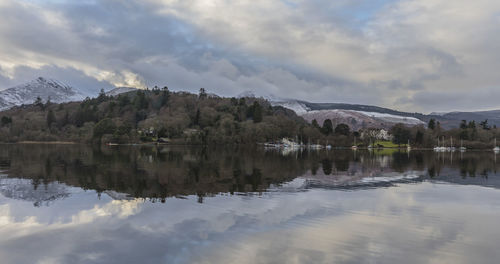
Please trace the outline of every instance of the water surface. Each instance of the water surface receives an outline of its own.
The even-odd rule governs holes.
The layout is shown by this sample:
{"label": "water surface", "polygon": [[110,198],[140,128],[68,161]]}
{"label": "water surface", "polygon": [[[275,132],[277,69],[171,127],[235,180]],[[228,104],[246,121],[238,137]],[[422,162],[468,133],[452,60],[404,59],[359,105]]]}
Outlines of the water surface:
{"label": "water surface", "polygon": [[490,152],[444,153],[418,152],[321,151],[294,153],[280,153],[258,149],[226,148],[136,147],[111,147],[93,148],[81,146],[25,145],[0,145],[0,263],[499,263],[500,178],[495,154]]}

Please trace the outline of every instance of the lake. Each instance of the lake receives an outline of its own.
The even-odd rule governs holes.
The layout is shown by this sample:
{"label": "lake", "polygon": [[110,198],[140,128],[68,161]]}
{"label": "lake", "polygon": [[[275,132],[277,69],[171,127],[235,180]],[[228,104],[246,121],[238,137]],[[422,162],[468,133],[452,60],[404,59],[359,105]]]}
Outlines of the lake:
{"label": "lake", "polygon": [[135,146],[92,147],[77,145],[0,145],[0,259],[2,264],[21,263],[500,263],[500,181],[499,162],[494,152],[437,153],[426,151],[353,151],[349,150],[282,152],[257,148],[231,147],[206,148]]}

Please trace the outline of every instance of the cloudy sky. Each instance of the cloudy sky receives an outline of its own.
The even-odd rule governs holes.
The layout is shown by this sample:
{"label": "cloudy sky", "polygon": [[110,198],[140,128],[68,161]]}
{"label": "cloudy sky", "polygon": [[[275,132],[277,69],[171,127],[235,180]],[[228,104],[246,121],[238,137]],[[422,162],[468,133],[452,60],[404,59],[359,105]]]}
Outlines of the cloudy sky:
{"label": "cloudy sky", "polygon": [[260,94],[273,94],[280,97],[297,98],[317,102],[343,102],[379,105],[403,110],[425,112],[435,111],[491,109],[500,108],[500,1],[496,0],[277,0],[131,0],[127,1],[115,0],[0,0],[0,90],[43,76],[57,79],[88,92],[115,86],[149,87],[166,85],[173,90],[197,91],[201,87],[218,94],[232,96],[250,90]]}

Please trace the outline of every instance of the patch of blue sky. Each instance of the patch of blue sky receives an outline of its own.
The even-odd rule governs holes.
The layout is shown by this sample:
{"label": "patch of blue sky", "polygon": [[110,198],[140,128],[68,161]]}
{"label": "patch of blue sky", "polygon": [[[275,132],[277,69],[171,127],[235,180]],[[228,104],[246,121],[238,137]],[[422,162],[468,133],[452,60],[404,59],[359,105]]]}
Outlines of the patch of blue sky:
{"label": "patch of blue sky", "polygon": [[362,26],[373,19],[380,11],[389,5],[400,1],[402,0],[364,0],[362,1],[353,1],[355,4],[347,6],[346,8],[342,10],[342,16],[348,18],[352,22],[353,22],[359,26]]}
{"label": "patch of blue sky", "polygon": [[298,7],[297,3],[292,0],[281,0],[281,2],[285,4],[287,6],[291,8],[296,8]]}

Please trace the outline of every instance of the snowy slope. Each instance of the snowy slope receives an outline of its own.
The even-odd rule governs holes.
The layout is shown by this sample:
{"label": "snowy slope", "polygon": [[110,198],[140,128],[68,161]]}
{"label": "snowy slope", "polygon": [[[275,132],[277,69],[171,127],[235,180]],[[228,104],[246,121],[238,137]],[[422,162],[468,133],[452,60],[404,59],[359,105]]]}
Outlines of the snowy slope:
{"label": "snowy slope", "polygon": [[331,110],[320,110],[310,111],[306,113],[300,114],[306,121],[311,122],[315,119],[321,126],[326,119],[332,120],[335,124],[344,123],[350,126],[354,131],[362,128],[389,128],[398,123],[400,123],[411,126],[423,124],[425,122],[413,117],[407,117],[375,112],[367,112],[351,110],[343,110],[333,109]]}
{"label": "snowy slope", "polygon": [[397,123],[401,123],[411,125],[415,125],[424,124],[424,122],[416,118],[412,117],[399,116],[390,114],[374,112],[356,111],[356,112],[381,120],[385,122]]}
{"label": "snowy slope", "polygon": [[138,90],[136,88],[128,87],[118,87],[106,92],[107,97],[108,96],[116,96],[120,94],[129,92]]}
{"label": "snowy slope", "polygon": [[[386,109],[378,107],[343,104],[318,104],[292,99],[280,98],[271,94],[269,95],[257,95],[251,91],[247,91],[237,96],[240,97],[258,97],[268,100],[274,106],[280,106],[292,110],[298,115],[303,117],[306,121],[311,122],[315,119],[321,126],[324,120],[329,119],[337,124],[342,123],[348,124],[352,129],[356,130],[367,127],[382,128],[389,128],[398,123],[402,123],[411,126],[425,124],[421,119],[409,116],[405,116],[402,111],[400,115],[385,113],[381,111],[390,112],[397,112],[390,109]],[[381,112],[369,111],[359,111],[362,109],[380,109]],[[315,108],[322,110],[312,110]],[[349,109],[350,107],[356,110]]]}
{"label": "snowy slope", "polygon": [[310,108],[309,108],[304,104],[296,100],[292,99],[287,99],[278,97],[272,94],[262,95],[256,95],[254,92],[250,91],[245,91],[237,96],[238,98],[249,97],[262,98],[270,102],[272,106],[281,106],[288,109],[292,110],[298,114],[298,115],[303,114],[311,110]]}
{"label": "snowy slope", "polygon": [[47,79],[40,77],[30,82],[0,91],[0,111],[5,110],[14,106],[25,104],[32,104],[38,96],[45,102],[50,98],[51,101],[57,103],[72,101],[79,101],[85,99],[84,95],[72,87],[55,80]]}

